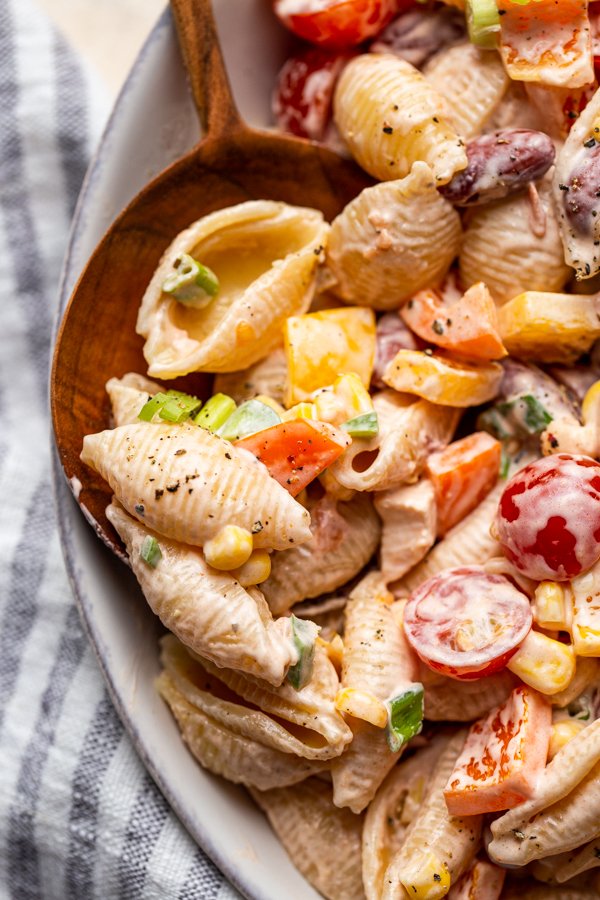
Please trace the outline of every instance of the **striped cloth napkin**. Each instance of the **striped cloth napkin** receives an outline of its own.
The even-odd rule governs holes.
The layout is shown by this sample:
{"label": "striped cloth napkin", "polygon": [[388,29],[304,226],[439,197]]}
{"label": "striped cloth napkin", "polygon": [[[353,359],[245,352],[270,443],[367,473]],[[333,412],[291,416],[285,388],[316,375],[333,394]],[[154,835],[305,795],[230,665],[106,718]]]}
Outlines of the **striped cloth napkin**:
{"label": "striped cloth napkin", "polygon": [[71,216],[89,156],[107,112],[106,101],[71,50],[30,0],[0,0],[0,294],[3,312],[0,333],[0,793],[0,900],[107,900],[236,899],[238,895],[187,834],[144,769],[112,707],[70,594],[57,535],[51,485],[48,398],[48,372],[59,272]]}

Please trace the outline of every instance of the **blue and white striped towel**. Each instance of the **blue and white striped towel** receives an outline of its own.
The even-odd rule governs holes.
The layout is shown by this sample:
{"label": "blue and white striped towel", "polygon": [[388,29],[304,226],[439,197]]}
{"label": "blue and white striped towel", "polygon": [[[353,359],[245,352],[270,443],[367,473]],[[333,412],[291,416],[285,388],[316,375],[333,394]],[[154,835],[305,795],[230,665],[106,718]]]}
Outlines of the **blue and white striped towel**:
{"label": "blue and white striped towel", "polygon": [[111,900],[119,898],[155,900],[235,900],[238,895],[181,826],[139,761],[108,697],[93,654],[84,636],[63,568],[52,499],[47,384],[58,277],[70,219],[89,156],[107,112],[106,101],[70,49],[30,0],[0,0],[0,296],[3,310],[0,331],[0,861],[0,900]]}

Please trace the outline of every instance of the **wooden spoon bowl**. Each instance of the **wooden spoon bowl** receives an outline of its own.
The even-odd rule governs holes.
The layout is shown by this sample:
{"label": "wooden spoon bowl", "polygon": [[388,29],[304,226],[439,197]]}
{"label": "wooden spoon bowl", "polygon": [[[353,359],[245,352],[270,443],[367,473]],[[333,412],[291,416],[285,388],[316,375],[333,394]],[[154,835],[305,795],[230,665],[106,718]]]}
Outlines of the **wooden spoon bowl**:
{"label": "wooden spoon bowl", "polygon": [[[240,118],[232,98],[217,37],[210,0],[171,0],[172,10],[197,112],[206,136],[192,151],[163,171],[138,194],[114,222],[94,252],[75,287],[59,329],[51,373],[51,411],[58,454],[67,479],[86,516],[109,547],[122,556],[122,544],[104,515],[111,496],[108,484],[79,460],[84,435],[109,427],[109,405],[104,386],[108,378],[134,371],[144,374],[148,369],[142,353],[143,341],[134,331],[140,301],[162,254],[173,238],[193,221],[213,211],[251,199],[278,200],[319,209],[329,221],[361,190],[373,182],[351,162],[319,145],[291,137],[249,128]],[[211,376],[195,373],[173,383],[203,397],[209,395]]]}

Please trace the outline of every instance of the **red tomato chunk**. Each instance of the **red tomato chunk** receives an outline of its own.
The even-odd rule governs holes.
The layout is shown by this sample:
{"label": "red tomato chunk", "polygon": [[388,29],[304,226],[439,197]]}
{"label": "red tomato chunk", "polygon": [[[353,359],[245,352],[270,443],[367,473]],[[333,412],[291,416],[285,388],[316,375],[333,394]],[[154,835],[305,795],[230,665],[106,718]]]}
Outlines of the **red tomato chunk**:
{"label": "red tomato chunk", "polygon": [[273,112],[276,124],[282,130],[300,137],[320,141],[324,140],[330,122],[333,93],[338,77],[351,54],[333,52],[318,48],[309,48],[287,60],[279,73],[277,85],[273,97]]}
{"label": "red tomato chunk", "polygon": [[339,48],[354,46],[375,35],[389,23],[393,17],[401,11],[413,5],[412,0],[323,0],[317,5],[309,0],[275,0],[274,11],[283,23],[301,38],[320,45]]}
{"label": "red tomato chunk", "polygon": [[532,628],[532,614],[529,600],[506,576],[487,573],[480,565],[445,570],[422,584],[411,596],[406,605],[403,622],[407,639],[423,662],[431,668],[457,680],[472,680],[502,669]]}
{"label": "red tomato chunk", "polygon": [[555,454],[536,461],[516,474],[507,485],[500,500],[494,528],[506,556],[517,568],[530,578],[538,580],[567,580],[591,568],[600,558],[600,463],[588,457],[565,454]]}

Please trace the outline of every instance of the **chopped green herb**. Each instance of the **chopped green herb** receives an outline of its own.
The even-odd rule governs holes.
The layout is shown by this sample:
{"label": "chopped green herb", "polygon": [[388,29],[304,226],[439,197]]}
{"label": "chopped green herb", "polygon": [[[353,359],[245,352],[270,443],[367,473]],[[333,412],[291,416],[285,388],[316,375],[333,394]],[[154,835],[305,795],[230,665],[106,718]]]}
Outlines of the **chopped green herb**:
{"label": "chopped green herb", "polygon": [[396,752],[415,735],[419,734],[422,729],[424,710],[424,690],[422,684],[414,684],[401,694],[387,701],[388,713],[388,723],[386,729],[386,734],[389,748],[392,752]]}
{"label": "chopped green herb", "polygon": [[180,303],[196,308],[203,308],[210,303],[219,290],[219,281],[214,272],[188,254],[182,254],[175,264],[175,271],[167,276],[162,285],[162,291],[170,295]]}
{"label": "chopped green herb", "polygon": [[526,394],[508,401],[498,403],[481,414],[478,420],[478,427],[490,433],[501,441],[514,440],[523,440],[535,435],[539,435],[552,420],[552,416],[538,400],[532,394]]}
{"label": "chopped green herb", "polygon": [[162,557],[162,553],[159,545],[157,541],[153,536],[147,535],[143,541],[140,550],[140,556],[150,567],[155,568]]}
{"label": "chopped green herb", "polygon": [[290,618],[294,645],[299,655],[298,661],[288,669],[287,679],[294,688],[298,690],[305,686],[311,678],[318,627],[311,621],[301,619],[292,614]]}
{"label": "chopped green herb", "polygon": [[379,430],[377,412],[373,411],[358,416],[342,424],[342,427],[350,436],[360,438],[370,438],[376,436]]}
{"label": "chopped green herb", "polygon": [[207,430],[213,432],[222,426],[229,417],[236,410],[236,402],[230,397],[222,393],[217,393],[209,399],[201,410],[194,418],[194,423]]}
{"label": "chopped green herb", "polygon": [[282,418],[271,407],[266,404],[254,399],[241,404],[229,417],[219,429],[218,434],[227,440],[235,441],[253,434],[280,423]]}

